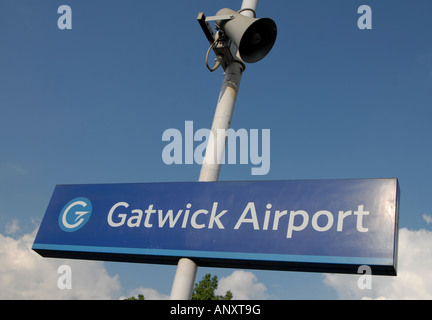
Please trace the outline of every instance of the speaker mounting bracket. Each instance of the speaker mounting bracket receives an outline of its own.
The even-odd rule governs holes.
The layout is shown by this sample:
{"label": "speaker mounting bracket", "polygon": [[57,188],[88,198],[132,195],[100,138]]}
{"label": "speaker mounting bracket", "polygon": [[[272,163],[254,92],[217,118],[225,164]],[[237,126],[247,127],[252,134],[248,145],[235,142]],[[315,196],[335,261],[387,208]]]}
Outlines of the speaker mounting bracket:
{"label": "speaker mounting bracket", "polygon": [[214,21],[222,21],[231,20],[235,18],[235,15],[233,14],[229,14],[231,15],[221,15],[206,17],[205,21],[207,22]]}
{"label": "speaker mounting bracket", "polygon": [[[210,17],[206,17],[204,13],[200,12],[198,15],[197,19],[201,27],[215,54],[217,62],[213,68],[208,67],[210,71],[215,71],[220,64],[225,70],[229,62],[233,61],[236,49],[234,44],[219,30],[219,35],[217,38],[208,21],[225,20],[231,20],[235,18],[235,15],[223,15]],[[207,56],[208,59],[208,53]]]}

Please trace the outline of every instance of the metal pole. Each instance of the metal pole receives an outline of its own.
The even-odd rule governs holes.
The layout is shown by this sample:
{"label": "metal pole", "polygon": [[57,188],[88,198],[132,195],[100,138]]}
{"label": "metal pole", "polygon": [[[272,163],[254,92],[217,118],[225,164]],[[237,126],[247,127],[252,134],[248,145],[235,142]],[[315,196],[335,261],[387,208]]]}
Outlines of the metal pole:
{"label": "metal pole", "polygon": [[224,156],[226,137],[226,133],[230,126],[233,112],[237,95],[239,89],[243,66],[238,62],[232,61],[227,67],[225,71],[224,78],[214,117],[203,163],[200,174],[199,181],[218,181],[222,160]]}
{"label": "metal pole", "polygon": [[258,3],[258,0],[243,0],[241,8],[241,14],[251,18],[255,18],[256,16],[256,11]]}
{"label": "metal pole", "polygon": [[195,262],[187,258],[181,258],[178,263],[172,288],[170,298],[172,300],[190,300],[192,296],[195,279],[197,270],[197,266]]}
{"label": "metal pole", "polygon": [[[224,155],[226,138],[226,133],[230,126],[243,69],[243,65],[233,59],[227,66],[225,71],[224,78],[213,120],[211,131],[203,163],[200,174],[199,181],[204,181],[211,182],[218,181],[222,160]],[[198,266],[195,262],[187,258],[181,258],[178,263],[170,297],[171,300],[191,300],[197,270]],[[256,9],[258,0],[243,0],[241,10],[241,14],[251,18],[255,16]],[[240,59],[238,53],[236,58]]]}

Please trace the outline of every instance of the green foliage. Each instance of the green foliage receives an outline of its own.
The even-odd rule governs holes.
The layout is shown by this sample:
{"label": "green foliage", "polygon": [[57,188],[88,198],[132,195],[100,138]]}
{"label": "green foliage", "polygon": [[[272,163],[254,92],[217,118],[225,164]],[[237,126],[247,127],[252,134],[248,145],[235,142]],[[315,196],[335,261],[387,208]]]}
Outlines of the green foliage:
{"label": "green foliage", "polygon": [[138,294],[138,298],[137,298],[134,296],[133,296],[129,298],[123,299],[126,300],[145,300],[145,299],[144,295],[140,294]]}
{"label": "green foliage", "polygon": [[[200,282],[195,284],[194,291],[192,295],[192,300],[231,300],[233,297],[232,293],[230,290],[226,292],[224,296],[220,295],[215,295],[215,292],[218,286],[218,279],[216,275],[211,278],[211,274],[206,274]],[[138,299],[134,296],[123,300],[145,300],[144,295],[138,293]]]}
{"label": "green foliage", "polygon": [[215,291],[218,286],[218,280],[216,275],[211,278],[211,274],[206,274],[200,282],[195,284],[194,291],[192,295],[192,300],[231,300],[233,296],[231,291],[227,291],[224,296],[219,295],[215,295]]}

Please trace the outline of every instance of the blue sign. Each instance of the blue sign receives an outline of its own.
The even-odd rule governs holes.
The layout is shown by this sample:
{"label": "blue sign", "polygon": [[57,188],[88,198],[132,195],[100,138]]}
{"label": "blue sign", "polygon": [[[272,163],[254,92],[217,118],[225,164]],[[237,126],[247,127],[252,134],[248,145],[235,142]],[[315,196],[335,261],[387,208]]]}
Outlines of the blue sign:
{"label": "blue sign", "polygon": [[374,274],[396,275],[399,194],[398,179],[365,179],[358,180],[253,181],[247,182],[201,182],[79,185],[59,185],[55,189],[32,248],[43,256],[50,257],[168,264],[176,264],[180,257],[188,257],[203,266],[323,272],[357,273],[359,265],[370,265]]}

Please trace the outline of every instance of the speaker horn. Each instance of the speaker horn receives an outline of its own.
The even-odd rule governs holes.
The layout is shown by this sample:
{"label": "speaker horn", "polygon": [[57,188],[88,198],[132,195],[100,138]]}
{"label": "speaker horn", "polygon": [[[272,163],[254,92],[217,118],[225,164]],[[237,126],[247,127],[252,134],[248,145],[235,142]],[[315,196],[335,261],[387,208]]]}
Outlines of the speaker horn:
{"label": "speaker horn", "polygon": [[233,18],[229,20],[215,20],[216,26],[237,46],[241,58],[244,62],[253,63],[261,60],[270,52],[276,40],[277,34],[277,27],[274,21],[268,18],[250,18],[242,15],[228,8],[224,8],[217,12],[216,16],[222,16],[231,15]]}

